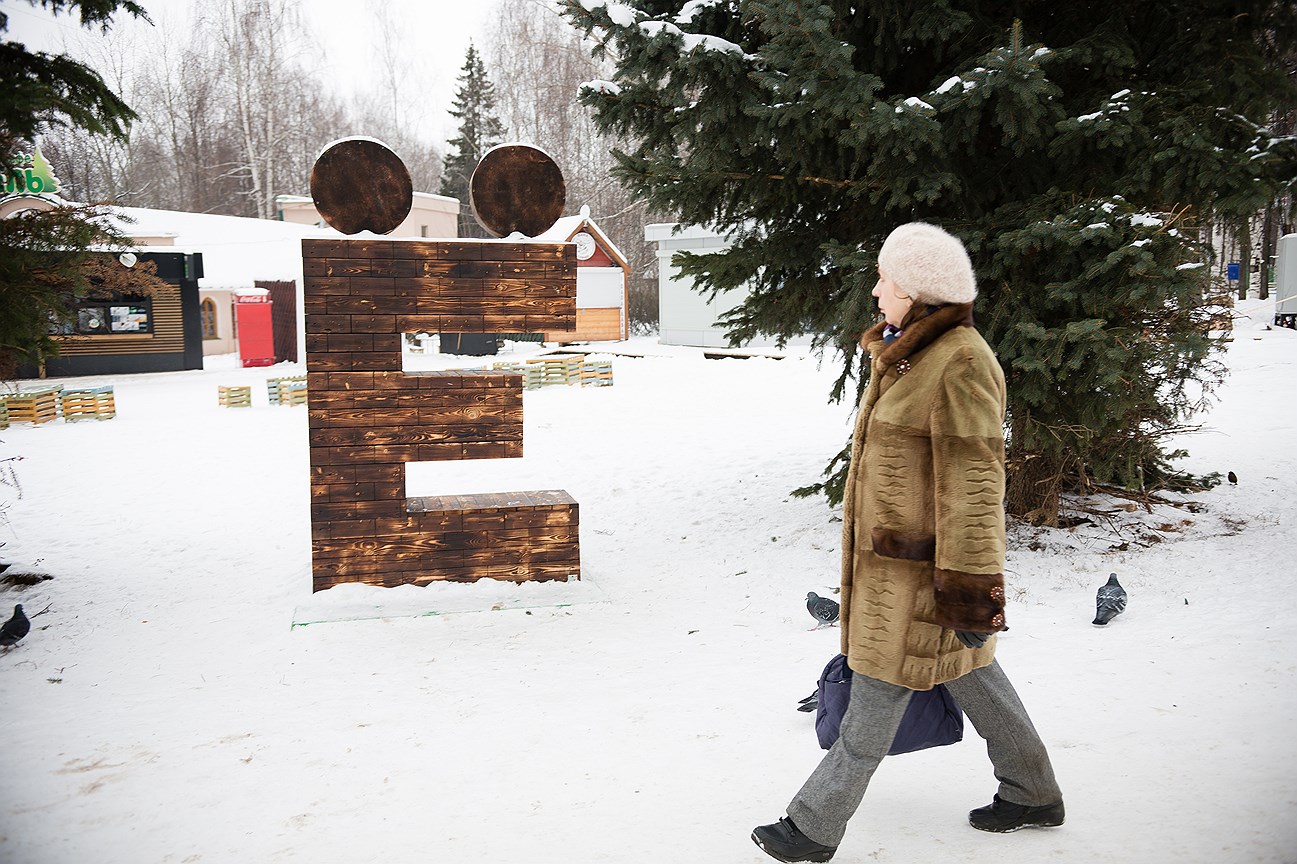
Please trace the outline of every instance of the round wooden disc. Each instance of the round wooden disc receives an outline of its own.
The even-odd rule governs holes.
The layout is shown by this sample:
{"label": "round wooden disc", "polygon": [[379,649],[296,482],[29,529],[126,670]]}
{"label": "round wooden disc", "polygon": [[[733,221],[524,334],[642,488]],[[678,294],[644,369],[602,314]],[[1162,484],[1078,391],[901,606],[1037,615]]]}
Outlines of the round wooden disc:
{"label": "round wooden disc", "polygon": [[385,235],[401,224],[411,211],[413,190],[410,174],[399,157],[385,145],[373,139],[356,137],[340,140],[328,146],[317,159],[311,173],[310,190],[316,209],[328,224],[342,233],[353,234],[366,230]]}
{"label": "round wooden disc", "polygon": [[549,229],[562,214],[566,199],[565,185],[561,171],[551,157],[536,147],[520,144],[499,145],[488,151],[476,167],[470,180],[470,205],[479,223],[493,236],[502,238],[516,232],[533,238]]}

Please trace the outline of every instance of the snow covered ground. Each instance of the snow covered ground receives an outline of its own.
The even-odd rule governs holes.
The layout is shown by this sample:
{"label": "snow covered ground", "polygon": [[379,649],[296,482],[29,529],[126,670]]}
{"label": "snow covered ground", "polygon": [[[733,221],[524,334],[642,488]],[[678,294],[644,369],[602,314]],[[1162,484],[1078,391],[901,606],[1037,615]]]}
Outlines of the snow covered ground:
{"label": "snow covered ground", "polygon": [[[302,368],[241,369],[227,356],[196,372],[111,377],[120,414],[113,421],[14,427],[0,434],[0,457],[18,454],[22,497],[12,502],[0,557],[54,578],[0,597],[38,613],[30,636],[0,659],[0,860],[12,864],[141,864],[145,862],[766,862],[747,836],[754,825],[774,820],[820,757],[810,716],[793,710],[837,647],[837,629],[812,630],[803,597],[835,586],[839,524],[822,499],[795,500],[788,490],[811,481],[849,432],[849,408],[825,403],[834,367],[797,352],[785,359],[704,360],[699,352],[636,341],[643,358],[616,357],[613,388],[545,388],[525,395],[527,457],[581,501],[582,584],[310,591],[305,410],[266,405],[263,379]],[[1015,528],[1008,569],[1011,632],[1001,637],[999,657],[1047,740],[1067,799],[1068,823],[1060,829],[988,836],[967,826],[965,811],[988,802],[995,786],[980,740],[885,760],[836,862],[1297,862],[1297,595],[1294,591],[1297,333],[1265,329],[1266,308],[1240,322],[1228,359],[1233,374],[1201,432],[1185,437],[1193,470],[1236,471],[1240,481],[1193,497],[1202,507],[1114,513],[1113,522],[1056,531]],[[1091,627],[1095,590],[1115,571],[1130,592],[1130,608],[1107,628]],[[254,408],[218,408],[217,384],[253,384]],[[432,494],[444,480],[411,471],[412,493]]]}

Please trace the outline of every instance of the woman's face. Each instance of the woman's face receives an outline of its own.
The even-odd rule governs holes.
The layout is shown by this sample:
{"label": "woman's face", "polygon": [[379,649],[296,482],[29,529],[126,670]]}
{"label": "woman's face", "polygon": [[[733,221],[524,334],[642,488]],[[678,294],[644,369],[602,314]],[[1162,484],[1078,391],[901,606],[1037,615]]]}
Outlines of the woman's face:
{"label": "woman's face", "polygon": [[913,298],[903,293],[895,283],[880,268],[878,282],[871,293],[877,299],[880,310],[883,314],[886,322],[895,327],[900,327],[906,315],[913,304]]}

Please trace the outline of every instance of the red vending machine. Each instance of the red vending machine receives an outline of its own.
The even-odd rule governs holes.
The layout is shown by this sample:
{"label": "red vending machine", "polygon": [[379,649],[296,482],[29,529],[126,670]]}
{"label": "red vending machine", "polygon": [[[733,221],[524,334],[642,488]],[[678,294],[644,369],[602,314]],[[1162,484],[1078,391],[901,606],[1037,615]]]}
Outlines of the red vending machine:
{"label": "red vending machine", "polygon": [[236,323],[239,352],[243,367],[273,366],[275,356],[273,338],[272,315],[272,304],[267,293],[237,295],[235,305]]}

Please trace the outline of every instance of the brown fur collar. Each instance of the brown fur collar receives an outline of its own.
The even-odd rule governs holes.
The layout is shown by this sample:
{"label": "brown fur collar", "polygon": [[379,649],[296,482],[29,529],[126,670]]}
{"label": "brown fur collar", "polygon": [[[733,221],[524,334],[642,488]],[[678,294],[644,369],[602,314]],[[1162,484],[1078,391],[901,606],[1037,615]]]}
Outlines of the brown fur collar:
{"label": "brown fur collar", "polygon": [[884,370],[925,348],[950,329],[960,326],[973,327],[973,303],[947,305],[935,308],[931,313],[912,322],[907,323],[901,336],[887,346],[872,344],[881,341],[885,322],[881,322],[866,332],[861,341],[868,346],[871,355],[876,356],[878,364]]}

